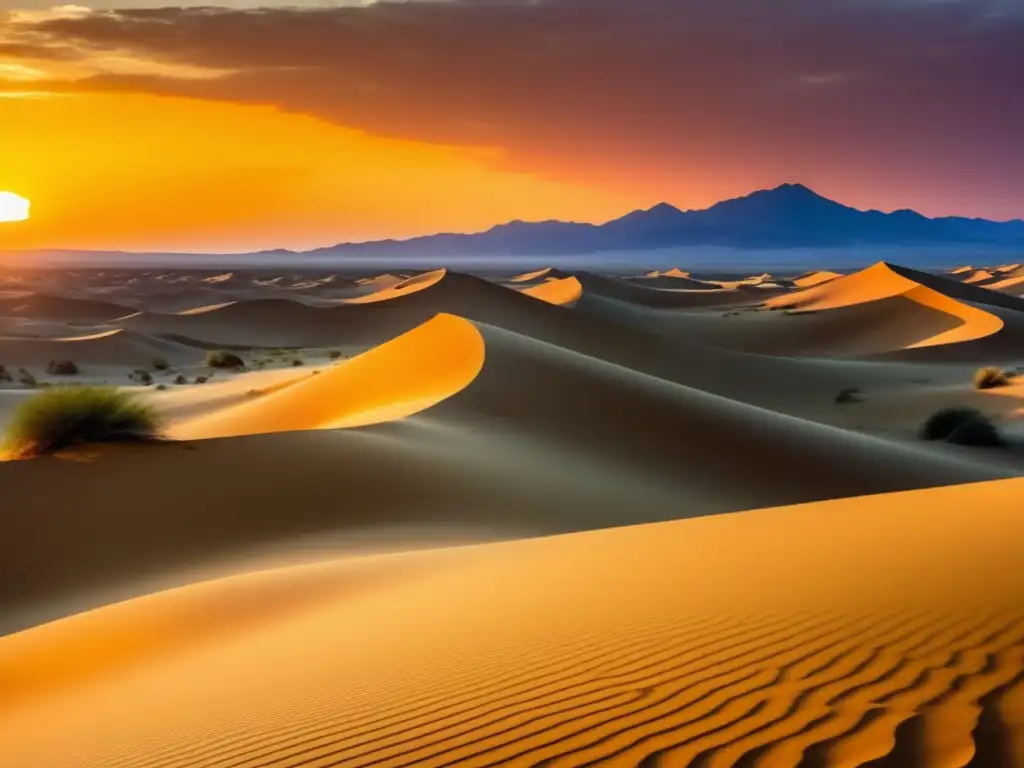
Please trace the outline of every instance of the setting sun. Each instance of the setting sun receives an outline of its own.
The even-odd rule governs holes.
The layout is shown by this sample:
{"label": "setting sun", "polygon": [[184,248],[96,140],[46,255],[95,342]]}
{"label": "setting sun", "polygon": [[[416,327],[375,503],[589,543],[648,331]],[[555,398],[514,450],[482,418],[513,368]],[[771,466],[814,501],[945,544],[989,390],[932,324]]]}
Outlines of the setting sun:
{"label": "setting sun", "polygon": [[30,201],[12,192],[6,191],[0,191],[0,222],[14,222],[27,220],[29,217]]}

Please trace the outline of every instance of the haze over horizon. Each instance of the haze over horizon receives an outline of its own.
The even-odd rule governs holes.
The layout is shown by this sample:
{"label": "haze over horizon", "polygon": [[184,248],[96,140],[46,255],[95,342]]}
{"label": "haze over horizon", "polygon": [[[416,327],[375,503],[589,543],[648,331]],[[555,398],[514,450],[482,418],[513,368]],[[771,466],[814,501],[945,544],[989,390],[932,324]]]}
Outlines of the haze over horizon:
{"label": "haze over horizon", "polygon": [[0,249],[62,248],[143,251],[248,251],[282,248],[301,250],[338,243],[448,232],[476,232],[509,220],[602,222],[665,201],[683,210],[696,208],[796,181],[852,208],[1005,219],[1024,217],[1024,106],[1018,96],[1024,63],[1024,6],[1001,0],[887,0],[682,2],[582,0],[418,0],[414,2],[258,4],[161,8],[154,2],[106,2],[56,8],[36,0],[3,0],[0,12],[0,187],[32,200],[32,218],[0,227]]}

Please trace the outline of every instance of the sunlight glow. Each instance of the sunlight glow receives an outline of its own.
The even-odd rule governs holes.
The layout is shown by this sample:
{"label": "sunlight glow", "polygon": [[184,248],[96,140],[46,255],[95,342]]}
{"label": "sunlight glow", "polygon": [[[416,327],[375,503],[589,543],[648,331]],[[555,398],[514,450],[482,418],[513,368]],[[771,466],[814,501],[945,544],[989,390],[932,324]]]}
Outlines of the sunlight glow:
{"label": "sunlight glow", "polygon": [[0,191],[0,222],[15,222],[29,219],[30,201],[10,191]]}

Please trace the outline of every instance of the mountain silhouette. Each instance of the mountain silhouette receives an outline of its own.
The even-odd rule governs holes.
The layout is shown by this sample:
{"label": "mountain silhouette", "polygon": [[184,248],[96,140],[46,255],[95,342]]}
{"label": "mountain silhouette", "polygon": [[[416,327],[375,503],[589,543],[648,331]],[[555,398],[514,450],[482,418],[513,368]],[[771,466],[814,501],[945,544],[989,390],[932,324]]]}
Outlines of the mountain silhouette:
{"label": "mountain silhouette", "polygon": [[665,202],[598,225],[555,221],[529,222],[513,221],[476,234],[438,234],[403,240],[388,240],[336,245],[307,252],[362,257],[432,257],[504,255],[515,256],[580,254],[612,250],[646,250],[682,246],[716,245],[743,248],[767,248],[965,244],[1024,247],[1024,221],[999,222],[958,217],[929,218],[908,209],[888,213],[859,210],[828,199],[801,184],[784,184],[773,189],[758,191],[743,197],[720,202],[704,210],[683,211]]}

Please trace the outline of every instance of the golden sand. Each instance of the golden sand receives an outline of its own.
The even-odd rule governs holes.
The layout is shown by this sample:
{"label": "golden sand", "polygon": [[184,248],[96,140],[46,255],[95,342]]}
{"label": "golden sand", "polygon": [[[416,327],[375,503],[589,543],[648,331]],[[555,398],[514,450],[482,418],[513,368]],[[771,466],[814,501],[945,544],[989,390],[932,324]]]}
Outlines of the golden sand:
{"label": "golden sand", "polygon": [[854,766],[884,757],[909,766],[1015,765],[1024,759],[1024,584],[1018,503],[1024,484],[1011,480],[444,551],[258,573],[146,597],[0,639],[0,668],[9,684],[0,696],[0,764],[24,766],[333,766],[550,765],[736,764]]}
{"label": "golden sand", "polygon": [[[717,286],[676,269],[631,279],[539,269],[502,284],[445,270],[377,278],[168,274],[74,278],[75,294],[60,295],[33,275],[0,300],[0,364],[38,368],[58,356],[80,362],[83,382],[128,382],[126,374],[161,357],[193,379],[207,348],[232,347],[268,369],[217,373],[204,385],[135,388],[164,415],[178,443],[86,448],[66,456],[0,464],[0,768],[317,768],[359,766],[837,766],[977,768],[1024,766],[1024,480],[1019,480],[1024,383],[982,392],[970,384],[977,364],[1012,364],[1024,341],[1024,302],[1014,295],[1019,265],[963,270],[953,280],[882,263],[848,276],[819,272],[777,282],[767,273]],[[1011,445],[993,450],[922,442],[914,436],[923,417],[947,405],[971,405],[992,414]],[[351,557],[343,544],[378,526],[471,531],[501,543]],[[0,382],[0,424],[33,391]],[[835,402],[847,387],[860,391],[855,403]]]}

